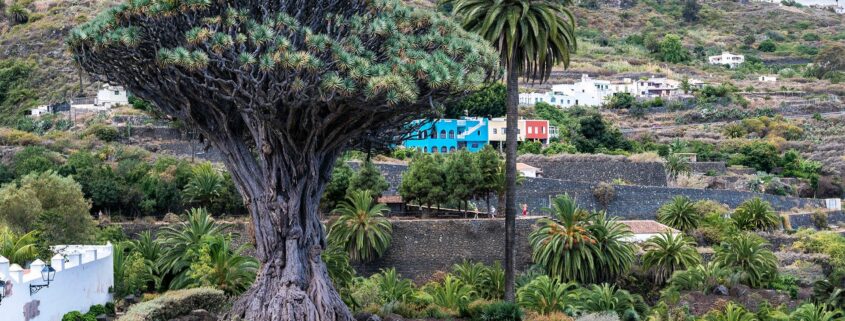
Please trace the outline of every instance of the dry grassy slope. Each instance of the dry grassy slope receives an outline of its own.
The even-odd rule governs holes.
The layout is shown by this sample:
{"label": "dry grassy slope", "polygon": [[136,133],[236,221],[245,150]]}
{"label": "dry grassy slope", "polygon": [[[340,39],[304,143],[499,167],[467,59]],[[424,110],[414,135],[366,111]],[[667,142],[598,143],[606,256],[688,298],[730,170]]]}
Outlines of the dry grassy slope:
{"label": "dry grassy slope", "polygon": [[[737,47],[745,34],[750,32],[761,33],[767,30],[780,30],[793,33],[793,26],[799,22],[810,21],[810,29],[824,36],[844,32],[843,17],[822,10],[786,8],[764,3],[753,3],[744,5],[731,1],[703,1],[702,22],[692,26],[680,22],[680,10],[676,0],[664,0],[665,6],[675,8],[671,10],[656,10],[664,5],[647,4],[645,0],[640,0],[637,6],[626,10],[605,5],[599,10],[588,10],[577,6],[573,9],[580,28],[598,30],[602,36],[611,39],[621,39],[646,29],[680,33],[684,34],[688,46],[699,44],[709,47],[730,48]],[[72,27],[91,18],[98,12],[121,0],[36,0],[29,5],[35,21],[22,25],[11,27],[5,22],[0,23],[0,59],[17,58],[27,59],[37,64],[38,68],[33,76],[32,85],[39,94],[41,102],[57,101],[74,94],[77,89],[77,73],[63,46],[63,38]],[[582,40],[569,70],[556,69],[549,83],[559,83],[576,79],[582,73],[621,77],[639,77],[648,74],[674,72],[695,74],[703,78],[712,77],[718,80],[726,78],[717,71],[702,70],[700,65],[688,66],[668,65],[657,62],[640,48],[601,47],[592,41]],[[423,7],[433,7],[436,0],[405,0],[413,5]],[[525,87],[537,86],[526,82]]]}
{"label": "dry grassy slope", "polygon": [[[48,0],[33,1],[28,7],[32,11],[31,22],[10,27],[5,20],[0,27],[0,59],[8,59],[13,58],[24,59],[36,64],[37,68],[32,76],[31,84],[40,97],[41,102],[56,101],[75,94],[78,89],[78,73],[64,47],[64,37],[72,27],[91,18],[99,11],[116,3],[116,0],[78,0],[70,1]],[[86,78],[85,82],[90,92],[90,84]]]}

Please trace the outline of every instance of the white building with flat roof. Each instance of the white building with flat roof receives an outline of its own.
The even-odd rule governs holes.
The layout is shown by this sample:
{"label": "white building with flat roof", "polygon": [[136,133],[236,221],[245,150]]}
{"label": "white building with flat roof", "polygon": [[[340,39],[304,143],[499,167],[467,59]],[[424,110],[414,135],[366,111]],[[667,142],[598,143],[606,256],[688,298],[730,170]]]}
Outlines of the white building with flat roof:
{"label": "white building with flat roof", "polygon": [[543,93],[523,93],[519,95],[519,101],[520,105],[531,106],[541,102],[563,108],[575,106],[601,106],[607,98],[612,95],[611,85],[610,81],[594,79],[590,78],[587,74],[583,74],[580,81],[572,84],[565,84],[553,85],[550,91]]}
{"label": "white building with flat roof", "polygon": [[734,68],[741,64],[745,61],[744,55],[735,55],[726,51],[721,54],[714,56],[709,56],[708,60],[710,64],[719,65],[726,65],[730,67],[730,68]]}
{"label": "white building with flat roof", "polygon": [[126,90],[121,86],[115,86],[108,84],[104,84],[98,92],[95,100],[94,105],[103,107],[110,108],[117,105],[128,105],[128,96]]}

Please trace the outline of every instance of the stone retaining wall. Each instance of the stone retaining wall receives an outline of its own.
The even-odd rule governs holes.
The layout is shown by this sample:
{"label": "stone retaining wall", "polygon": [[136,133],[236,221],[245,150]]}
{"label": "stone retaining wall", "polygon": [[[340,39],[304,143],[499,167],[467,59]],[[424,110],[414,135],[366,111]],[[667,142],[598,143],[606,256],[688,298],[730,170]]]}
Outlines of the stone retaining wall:
{"label": "stone retaining wall", "polygon": [[727,171],[726,162],[694,162],[690,163],[692,172],[695,173],[705,174],[709,172],[713,172],[717,175],[724,175]]}
{"label": "stone retaining wall", "polygon": [[[393,241],[384,256],[366,265],[356,265],[355,269],[359,274],[368,275],[377,273],[380,269],[394,267],[402,276],[421,282],[429,278],[438,271],[449,271],[452,265],[467,260],[492,264],[496,261],[504,262],[504,219],[457,219],[441,220],[433,219],[431,220],[417,220],[393,221]],[[537,217],[516,219],[516,269],[521,271],[532,265],[531,252],[528,236]]]}
{"label": "stone retaining wall", "polygon": [[587,156],[580,157],[568,156],[559,156],[549,157],[534,155],[525,155],[520,157],[518,161],[542,169],[542,177],[562,180],[594,183],[603,182],[609,182],[620,179],[632,185],[655,186],[667,186],[667,179],[664,164],[657,162],[632,162],[623,157],[600,157],[593,159]]}
{"label": "stone retaining wall", "polygon": [[[756,197],[760,197],[771,203],[776,210],[781,211],[810,205],[824,207],[824,201],[820,199],[810,199],[728,190],[708,189],[674,188],[658,186],[648,186],[614,185],[615,197],[607,209],[608,213],[628,219],[654,219],[658,208],[676,196],[686,196],[694,200],[712,200],[729,206],[733,208],[747,200]],[[557,195],[568,194],[576,199],[581,207],[596,210],[602,209],[595,201],[592,190],[596,184],[583,182],[561,180],[546,178],[526,178],[517,191],[517,204],[528,204],[529,212],[533,214],[542,214],[541,209],[549,206],[549,199]],[[404,165],[382,164],[377,164],[391,186],[386,194],[394,193],[401,182],[402,173],[408,167]],[[491,199],[492,204],[496,204],[495,199]]]}

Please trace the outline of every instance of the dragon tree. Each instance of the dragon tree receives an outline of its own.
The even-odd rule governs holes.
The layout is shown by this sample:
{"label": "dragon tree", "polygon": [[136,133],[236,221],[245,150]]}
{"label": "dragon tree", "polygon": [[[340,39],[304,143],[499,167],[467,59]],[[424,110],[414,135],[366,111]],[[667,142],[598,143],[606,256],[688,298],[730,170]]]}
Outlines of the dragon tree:
{"label": "dragon tree", "polygon": [[333,287],[320,254],[326,247],[325,233],[319,220],[318,203],[338,155],[357,144],[389,143],[410,129],[404,126],[411,120],[435,114],[437,102],[469,92],[499,73],[498,54],[480,37],[466,32],[451,19],[434,12],[386,0],[130,0],[72,31],[67,44],[80,66],[99,80],[122,84],[136,96],[152,102],[165,113],[198,130],[214,147],[220,150],[251,215],[258,258],[262,264],[257,280],[236,302],[226,318],[237,320],[352,320],[352,316]]}

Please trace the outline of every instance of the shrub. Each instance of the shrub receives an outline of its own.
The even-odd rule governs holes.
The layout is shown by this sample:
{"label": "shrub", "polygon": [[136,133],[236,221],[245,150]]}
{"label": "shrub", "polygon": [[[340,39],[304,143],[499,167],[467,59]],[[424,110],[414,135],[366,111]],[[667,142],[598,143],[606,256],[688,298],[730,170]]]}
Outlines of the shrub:
{"label": "shrub", "polygon": [[431,295],[433,299],[433,303],[441,307],[455,311],[464,309],[468,306],[473,294],[473,290],[471,286],[465,284],[459,279],[455,278],[451,275],[447,275],[442,284],[438,284],[433,287]]}
{"label": "shrub", "polygon": [[554,312],[548,315],[543,315],[532,312],[528,312],[523,320],[530,321],[574,321],[575,319],[562,312]]}
{"label": "shrub", "polygon": [[821,210],[817,210],[812,213],[812,221],[814,225],[815,228],[819,230],[823,230],[828,229],[828,213],[825,212]]}
{"label": "shrub", "polygon": [[41,142],[41,138],[35,134],[15,129],[7,128],[0,128],[0,144],[7,145],[13,145],[26,146],[39,144]]}
{"label": "shrub", "polygon": [[522,321],[522,312],[517,304],[510,302],[497,302],[482,307],[479,316],[473,320],[486,321]]}
{"label": "shrub", "polygon": [[768,39],[759,43],[758,48],[759,51],[766,52],[774,52],[776,49],[776,43],[770,39]]}
{"label": "shrub", "polygon": [[742,230],[771,230],[775,229],[780,221],[777,215],[774,211],[769,203],[757,197],[740,204],[731,216],[738,228]]}
{"label": "shrub", "polygon": [[691,290],[699,290],[708,295],[717,285],[729,285],[731,271],[714,262],[710,262],[704,265],[699,265],[683,271],[676,271],[672,276],[669,281],[671,287],[680,291]]}
{"label": "shrub", "polygon": [[518,289],[517,296],[519,305],[527,309],[535,312],[541,315],[549,315],[555,312],[573,312],[575,308],[573,304],[575,300],[575,290],[578,286],[574,283],[566,283],[560,282],[557,278],[553,279],[544,275],[534,279],[526,285]]}
{"label": "shrub", "polygon": [[226,297],[222,291],[210,288],[195,288],[191,289],[170,291],[155,299],[132,306],[120,320],[123,321],[148,321],[169,320],[189,314],[192,310],[203,309],[213,313],[220,311],[226,301]]}
{"label": "shrub", "polygon": [[687,61],[689,58],[689,54],[686,48],[683,47],[680,36],[673,34],[667,34],[660,43],[659,48],[659,57],[661,61],[673,63],[679,63]]}
{"label": "shrub", "polygon": [[598,204],[603,208],[607,209],[610,203],[612,202],[616,195],[616,193],[613,185],[605,182],[601,182],[594,187],[592,191],[593,196]]}
{"label": "shrub", "polygon": [[117,140],[120,135],[119,131],[114,127],[103,124],[94,124],[88,127],[83,134],[83,136],[88,136],[92,135],[103,141],[107,142],[111,142]]}

